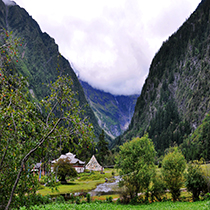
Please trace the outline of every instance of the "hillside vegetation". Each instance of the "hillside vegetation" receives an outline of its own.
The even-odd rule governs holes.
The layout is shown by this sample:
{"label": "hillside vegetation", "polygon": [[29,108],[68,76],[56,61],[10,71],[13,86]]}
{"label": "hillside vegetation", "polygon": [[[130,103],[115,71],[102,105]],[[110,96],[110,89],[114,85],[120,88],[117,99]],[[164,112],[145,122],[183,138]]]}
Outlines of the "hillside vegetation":
{"label": "hillside vegetation", "polygon": [[120,95],[113,95],[109,93],[96,89],[92,87],[87,83],[83,81],[79,80],[84,90],[87,99],[94,113],[98,120],[99,124],[110,136],[115,137],[116,137],[123,133],[128,127],[134,112],[134,110],[138,95],[132,95],[128,96]]}
{"label": "hillside vegetation", "polygon": [[[85,114],[90,120],[94,127],[94,132],[96,136],[96,140],[101,132],[101,128],[100,128],[93,112],[89,106],[84,94],[83,90],[76,75],[72,69],[68,61],[62,56],[60,56],[58,45],[56,44],[54,39],[50,37],[47,33],[43,33],[40,28],[36,21],[22,8],[17,5],[13,6],[7,6],[0,0],[0,30],[5,29],[10,32],[13,31],[13,37],[20,38],[22,41],[22,46],[19,50],[18,56],[19,56],[18,62],[16,67],[19,72],[28,79],[29,83],[28,87],[32,96],[36,100],[41,100],[50,93],[49,89],[47,86],[50,82],[54,82],[58,75],[67,75],[71,77],[73,81],[73,91],[77,92],[76,96],[80,103],[80,106],[85,110]],[[106,140],[111,140],[111,137]]]}
{"label": "hillside vegetation", "polygon": [[142,136],[145,132],[148,132],[154,143],[159,155],[163,154],[165,149],[176,144],[181,144],[184,138],[194,131],[202,122],[206,115],[210,110],[210,27],[209,23],[210,19],[210,1],[203,0],[195,11],[184,24],[180,27],[178,31],[171,36],[164,43],[153,59],[149,70],[149,74],[144,85],[140,96],[137,101],[134,114],[128,130],[121,136],[116,139],[112,146],[120,145],[136,136]]}

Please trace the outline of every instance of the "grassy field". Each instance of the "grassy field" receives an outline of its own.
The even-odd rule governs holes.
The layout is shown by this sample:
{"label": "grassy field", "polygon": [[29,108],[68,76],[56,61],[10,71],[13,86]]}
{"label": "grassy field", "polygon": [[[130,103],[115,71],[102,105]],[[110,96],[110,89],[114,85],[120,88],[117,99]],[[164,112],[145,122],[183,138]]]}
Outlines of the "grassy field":
{"label": "grassy field", "polygon": [[[98,172],[93,173],[95,174],[86,174],[84,173],[79,175],[78,179],[75,179],[75,181],[70,181],[69,180],[68,185],[59,185],[58,187],[58,191],[54,191],[53,193],[49,187],[44,187],[44,189],[38,190],[37,193],[39,193],[42,195],[47,195],[47,194],[51,195],[55,195],[71,193],[80,192],[88,192],[94,189],[95,189],[98,184],[104,183],[105,177],[109,179],[112,177],[112,174],[114,171],[115,175],[118,175],[117,171],[114,169],[106,169],[104,170],[105,174],[101,174]],[[210,164],[201,165],[204,172],[206,175],[210,175]],[[186,198],[191,197],[191,194],[187,192],[182,192],[182,195],[180,196],[188,197]],[[160,169],[158,167],[157,169],[157,173],[160,173]],[[103,199],[102,197],[98,199]],[[112,197],[114,196],[112,195],[111,195]],[[183,188],[185,187],[184,185]],[[170,199],[170,194],[169,197]]]}
{"label": "grassy field", "polygon": [[98,184],[104,183],[105,179],[106,178],[111,179],[113,171],[117,176],[117,173],[115,169],[105,169],[104,172],[104,174],[100,174],[100,172],[96,172],[92,174],[85,173],[78,175],[81,177],[79,177],[73,181],[68,181],[68,184],[66,185],[60,185],[56,188],[58,188],[58,191],[51,191],[51,188],[47,187],[44,187],[44,189],[38,190],[37,193],[39,193],[42,195],[48,195],[46,194],[53,195],[64,194],[68,193],[83,192],[88,192],[94,189],[95,189]]}
{"label": "grassy field", "polygon": [[[199,201],[201,202],[196,202],[192,203],[188,202],[174,202],[176,203],[170,202],[158,202],[146,205],[119,205],[111,203],[90,203],[75,205],[77,204],[66,204],[68,203],[60,204],[52,204],[46,205],[41,207],[35,206],[30,209],[35,210],[94,210],[139,210],[137,209],[144,210],[202,210],[209,210],[210,208],[210,201]],[[25,210],[26,208],[22,207],[24,208],[20,208],[20,210]]]}

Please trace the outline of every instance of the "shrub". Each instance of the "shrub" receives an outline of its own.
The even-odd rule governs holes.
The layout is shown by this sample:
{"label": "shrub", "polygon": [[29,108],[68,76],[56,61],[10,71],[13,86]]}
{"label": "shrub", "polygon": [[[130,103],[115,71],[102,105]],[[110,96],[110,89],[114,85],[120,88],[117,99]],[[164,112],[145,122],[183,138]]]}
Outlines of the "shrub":
{"label": "shrub", "polygon": [[155,197],[158,201],[162,201],[162,198],[165,193],[166,189],[166,185],[164,181],[162,176],[160,175],[156,175],[153,180],[153,184],[150,190],[151,192],[151,193],[152,200],[153,202]]}
{"label": "shrub", "polygon": [[40,194],[32,194],[28,195],[25,195],[21,197],[21,200],[19,196],[16,196],[15,199],[14,206],[17,208],[21,208],[19,207],[25,206],[27,209],[34,205],[39,205],[48,204],[52,202],[50,195],[43,196]]}
{"label": "shrub", "polygon": [[106,202],[111,203],[112,203],[113,198],[110,196],[111,197],[106,197]]}
{"label": "shrub", "polygon": [[87,203],[90,203],[91,201],[91,195],[89,193],[86,195],[87,201]]}
{"label": "shrub", "polygon": [[80,198],[78,197],[76,197],[76,204],[80,204]]}
{"label": "shrub", "polygon": [[116,202],[116,204],[119,204],[117,205],[121,204],[121,199],[119,197]]}
{"label": "shrub", "polygon": [[66,183],[66,176],[72,177],[76,177],[77,176],[77,172],[76,171],[72,166],[70,163],[69,159],[65,158],[67,159],[59,159],[54,165],[54,172],[58,175],[59,179],[61,182],[62,183]]}
{"label": "shrub", "polygon": [[202,192],[205,192],[207,189],[207,183],[205,179],[204,174],[201,169],[200,165],[198,161],[194,161],[193,163],[189,163],[188,166],[188,170],[186,174],[185,175],[186,181],[185,185],[186,183],[187,190],[191,192],[192,193],[193,201],[197,201],[199,200],[199,196],[202,190]]}
{"label": "shrub", "polygon": [[148,134],[146,134],[141,138],[134,138],[132,141],[124,143],[120,148],[119,156],[117,156],[116,167],[118,169],[120,169],[120,174],[122,178],[119,185],[125,187],[125,192],[129,193],[131,199],[135,197],[139,192],[143,192],[144,190],[148,190],[152,177],[155,171],[154,160],[155,154],[156,154],[152,140],[148,138]]}
{"label": "shrub", "polygon": [[180,189],[182,186],[184,182],[184,176],[183,178],[184,171],[186,167],[186,161],[184,157],[180,151],[179,152],[178,147],[174,147],[169,149],[169,153],[165,155],[165,156],[162,163],[162,170],[163,178],[166,183],[166,185],[170,191],[170,192],[172,195],[173,201],[176,201],[180,196]]}
{"label": "shrub", "polygon": [[65,201],[64,197],[60,195],[61,196],[57,196],[56,199],[56,203],[64,203]]}

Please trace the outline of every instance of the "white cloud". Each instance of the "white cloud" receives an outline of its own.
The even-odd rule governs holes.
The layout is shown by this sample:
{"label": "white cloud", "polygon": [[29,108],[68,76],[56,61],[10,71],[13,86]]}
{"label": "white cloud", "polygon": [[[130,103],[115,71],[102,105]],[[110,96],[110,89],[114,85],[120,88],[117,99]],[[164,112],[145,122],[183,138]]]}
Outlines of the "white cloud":
{"label": "white cloud", "polygon": [[128,94],[139,93],[142,87],[149,70],[150,63],[154,55],[158,50],[163,42],[176,30],[195,9],[200,0],[149,0],[145,1],[131,0],[70,0],[62,0],[58,2],[57,0],[16,0],[16,2],[26,9],[40,25],[43,31],[45,31],[55,38],[56,42],[59,46],[60,52],[72,63],[79,73],[80,77],[94,87],[116,94]]}
{"label": "white cloud", "polygon": [[7,0],[3,0],[3,2],[7,5],[15,5],[15,2],[13,1]]}

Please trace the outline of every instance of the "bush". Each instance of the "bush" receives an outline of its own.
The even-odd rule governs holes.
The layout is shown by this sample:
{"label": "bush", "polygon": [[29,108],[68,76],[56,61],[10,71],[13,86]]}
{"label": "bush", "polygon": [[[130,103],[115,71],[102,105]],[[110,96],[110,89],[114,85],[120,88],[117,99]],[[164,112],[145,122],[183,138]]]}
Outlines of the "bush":
{"label": "bush", "polygon": [[119,187],[125,187],[125,192],[129,193],[131,199],[138,195],[139,192],[148,191],[149,186],[153,176],[155,172],[154,159],[156,153],[154,147],[152,140],[148,138],[148,134],[146,134],[140,138],[135,138],[131,141],[125,143],[120,147],[120,151],[117,157],[116,162],[116,168],[121,170],[119,171],[121,178]]}
{"label": "bush", "polygon": [[93,180],[98,180],[104,178],[105,178],[105,174],[100,174],[100,172],[91,172],[89,173],[84,173],[80,174],[80,179],[78,180],[82,181]]}
{"label": "bush", "polygon": [[119,197],[116,202],[118,205],[121,204],[121,199]]}
{"label": "bush", "polygon": [[80,198],[78,197],[76,197],[76,204],[80,204]]}
{"label": "bush", "polygon": [[27,209],[31,207],[32,206],[36,205],[38,206],[40,205],[52,203],[52,199],[51,199],[50,195],[43,196],[40,194],[31,194],[29,195],[21,196],[21,200],[19,196],[14,197],[14,206],[17,208],[21,208],[19,207],[25,206]]}
{"label": "bush", "polygon": [[188,166],[188,170],[186,174],[185,175],[186,181],[185,185],[186,183],[187,190],[191,192],[192,193],[193,201],[197,201],[199,200],[199,196],[202,190],[202,192],[205,192],[207,189],[207,183],[205,179],[204,174],[201,169],[200,165],[198,161],[194,161],[193,163],[189,163]]}
{"label": "bush", "polygon": [[61,196],[57,196],[56,199],[56,203],[64,203],[65,201],[64,197],[60,195]]}
{"label": "bush", "polygon": [[91,201],[91,195],[89,193],[86,195],[87,201],[87,203],[90,203]]}
{"label": "bush", "polygon": [[138,196],[135,196],[135,197],[131,199],[130,204],[132,205],[136,205],[137,203]]}
{"label": "bush", "polygon": [[169,153],[165,155],[165,156],[162,163],[162,170],[163,178],[166,183],[166,185],[172,195],[173,201],[175,201],[179,199],[180,195],[180,189],[182,186],[184,182],[184,176],[183,178],[184,171],[186,167],[186,161],[184,157],[180,151],[179,152],[178,147],[174,147],[169,149]]}
{"label": "bush", "polygon": [[152,201],[156,200],[155,199],[155,197],[158,201],[162,201],[162,198],[165,193],[166,189],[166,185],[164,181],[162,176],[160,175],[156,175],[154,179],[153,180],[153,184],[150,190],[151,192]]}
{"label": "bush", "polygon": [[111,197],[106,197],[106,202],[111,203],[112,203],[113,198],[110,196]]}
{"label": "bush", "polygon": [[65,159],[59,159],[54,165],[54,172],[58,175],[59,179],[62,182],[60,183],[64,183],[68,182],[66,180],[66,176],[72,177],[76,177],[77,176],[77,172],[76,171],[72,166],[70,163],[69,159],[67,158]]}

